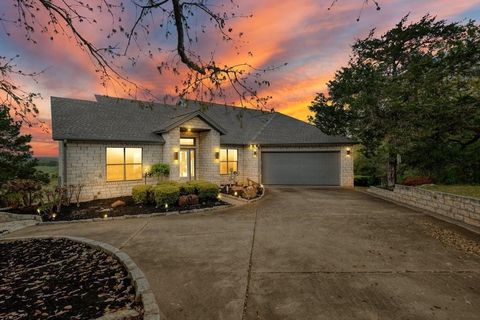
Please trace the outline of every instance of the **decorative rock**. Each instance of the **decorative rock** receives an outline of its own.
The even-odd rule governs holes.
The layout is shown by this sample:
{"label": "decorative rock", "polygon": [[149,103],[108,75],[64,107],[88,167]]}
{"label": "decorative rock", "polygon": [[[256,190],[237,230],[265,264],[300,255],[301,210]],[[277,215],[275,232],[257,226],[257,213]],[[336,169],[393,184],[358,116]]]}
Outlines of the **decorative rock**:
{"label": "decorative rock", "polygon": [[258,192],[257,188],[253,186],[248,186],[243,190],[243,194],[244,198],[248,199],[252,199],[252,198],[256,197],[256,196]]}
{"label": "decorative rock", "polygon": [[182,207],[183,207],[191,205],[197,205],[199,204],[199,200],[198,196],[194,194],[189,194],[191,195],[181,196],[179,198],[179,206]]}
{"label": "decorative rock", "polygon": [[122,207],[126,205],[126,203],[125,202],[121,200],[118,200],[114,202],[111,205],[112,208]]}

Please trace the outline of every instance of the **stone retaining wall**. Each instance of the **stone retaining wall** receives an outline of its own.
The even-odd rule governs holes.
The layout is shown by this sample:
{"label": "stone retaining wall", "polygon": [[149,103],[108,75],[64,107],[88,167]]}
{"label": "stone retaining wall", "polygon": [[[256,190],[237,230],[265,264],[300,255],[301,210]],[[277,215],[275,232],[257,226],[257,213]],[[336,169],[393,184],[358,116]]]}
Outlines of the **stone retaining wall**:
{"label": "stone retaining wall", "polygon": [[397,202],[428,211],[457,220],[476,227],[480,227],[480,199],[471,198],[452,194],[427,190],[419,188],[400,185],[396,185],[393,191],[374,187],[370,187],[367,191],[372,194]]}

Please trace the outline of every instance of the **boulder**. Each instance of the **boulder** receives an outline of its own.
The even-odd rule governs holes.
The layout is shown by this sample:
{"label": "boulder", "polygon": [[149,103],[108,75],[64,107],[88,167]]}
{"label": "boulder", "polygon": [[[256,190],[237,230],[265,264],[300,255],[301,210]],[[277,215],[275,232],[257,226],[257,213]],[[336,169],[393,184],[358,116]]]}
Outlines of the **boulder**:
{"label": "boulder", "polygon": [[257,188],[253,186],[247,186],[243,191],[243,197],[247,199],[250,199],[255,198],[258,192]]}
{"label": "boulder", "polygon": [[117,200],[111,204],[111,207],[114,208],[122,207],[126,205],[127,204],[123,201],[121,200]]}
{"label": "boulder", "polygon": [[178,202],[179,202],[179,206],[184,207],[186,206],[197,205],[199,204],[199,199],[197,195],[193,194],[189,194],[189,195],[180,196]]}

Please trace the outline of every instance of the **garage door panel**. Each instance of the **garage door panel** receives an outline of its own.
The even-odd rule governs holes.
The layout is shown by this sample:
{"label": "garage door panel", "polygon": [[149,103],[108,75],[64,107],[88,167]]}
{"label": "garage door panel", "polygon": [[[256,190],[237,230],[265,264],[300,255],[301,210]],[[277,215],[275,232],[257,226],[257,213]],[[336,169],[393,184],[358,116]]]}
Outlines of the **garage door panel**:
{"label": "garage door panel", "polygon": [[264,184],[281,185],[279,184],[292,185],[340,185],[340,159],[339,152],[262,152],[262,180]]}

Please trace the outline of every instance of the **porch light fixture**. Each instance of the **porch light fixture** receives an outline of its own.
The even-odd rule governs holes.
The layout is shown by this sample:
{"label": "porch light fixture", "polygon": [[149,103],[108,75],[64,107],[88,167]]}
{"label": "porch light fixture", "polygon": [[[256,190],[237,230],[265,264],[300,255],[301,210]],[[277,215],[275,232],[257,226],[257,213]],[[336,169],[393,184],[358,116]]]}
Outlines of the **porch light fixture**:
{"label": "porch light fixture", "polygon": [[219,160],[220,156],[220,152],[216,151],[218,152],[215,152],[215,160]]}
{"label": "porch light fixture", "polygon": [[173,155],[174,155],[174,160],[177,161],[179,160],[179,152],[177,151],[175,151]]}
{"label": "porch light fixture", "polygon": [[187,132],[191,132],[191,128],[189,128],[191,127],[187,128]]}
{"label": "porch light fixture", "polygon": [[348,148],[347,147],[346,152],[347,157],[349,157],[351,154],[351,150],[352,149]]}

